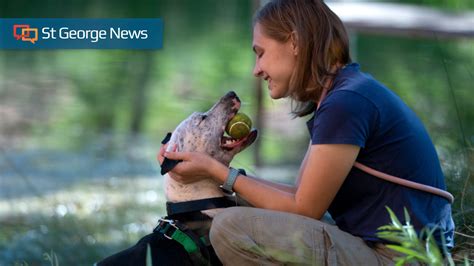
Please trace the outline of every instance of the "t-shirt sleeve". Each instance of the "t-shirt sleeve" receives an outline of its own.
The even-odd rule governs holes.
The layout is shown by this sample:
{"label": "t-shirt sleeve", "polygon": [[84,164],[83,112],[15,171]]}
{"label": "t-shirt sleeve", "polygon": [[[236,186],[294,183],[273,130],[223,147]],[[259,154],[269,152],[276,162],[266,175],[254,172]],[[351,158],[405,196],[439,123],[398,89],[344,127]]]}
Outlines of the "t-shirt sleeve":
{"label": "t-shirt sleeve", "polygon": [[312,144],[349,144],[356,145],[363,148],[371,134],[375,131],[378,118],[378,113],[377,109],[373,103],[365,97],[357,93],[350,91],[335,91],[328,96],[316,113],[311,136]]}

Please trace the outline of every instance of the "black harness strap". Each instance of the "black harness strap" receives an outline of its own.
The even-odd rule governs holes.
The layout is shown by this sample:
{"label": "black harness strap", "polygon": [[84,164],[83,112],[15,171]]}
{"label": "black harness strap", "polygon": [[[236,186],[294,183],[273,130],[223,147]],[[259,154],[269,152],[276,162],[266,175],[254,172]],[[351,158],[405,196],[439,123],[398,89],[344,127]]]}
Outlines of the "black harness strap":
{"label": "black harness strap", "polygon": [[169,202],[166,203],[167,211],[168,216],[173,216],[186,213],[199,211],[218,208],[225,208],[229,207],[238,206],[237,202],[233,201],[226,197],[217,197],[215,198],[211,198],[182,202],[175,202],[177,203]]}

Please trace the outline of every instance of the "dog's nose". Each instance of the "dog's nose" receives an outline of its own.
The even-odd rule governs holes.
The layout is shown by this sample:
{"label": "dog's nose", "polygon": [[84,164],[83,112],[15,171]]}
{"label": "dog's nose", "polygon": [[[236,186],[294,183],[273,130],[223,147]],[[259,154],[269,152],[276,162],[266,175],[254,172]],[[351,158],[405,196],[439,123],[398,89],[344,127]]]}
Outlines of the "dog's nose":
{"label": "dog's nose", "polygon": [[226,95],[226,97],[232,98],[238,100],[236,101],[241,102],[239,98],[235,92],[233,91],[229,91]]}

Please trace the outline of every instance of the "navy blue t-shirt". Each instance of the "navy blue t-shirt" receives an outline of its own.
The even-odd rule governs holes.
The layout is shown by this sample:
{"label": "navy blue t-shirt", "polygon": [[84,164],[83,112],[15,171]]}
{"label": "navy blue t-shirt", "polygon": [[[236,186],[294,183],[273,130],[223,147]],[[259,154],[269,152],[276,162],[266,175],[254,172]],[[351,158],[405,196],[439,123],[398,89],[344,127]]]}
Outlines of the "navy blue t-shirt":
{"label": "navy blue t-shirt", "polygon": [[[361,72],[358,64],[353,63],[340,70],[335,78],[331,89],[312,119],[307,124],[311,134],[312,144],[353,144],[361,148],[356,160],[367,166],[388,174],[446,190],[444,178],[434,146],[422,123],[412,110],[394,93],[369,75]],[[376,235],[377,228],[390,223],[390,218],[385,206],[390,207],[401,221],[404,221],[403,207],[407,207],[411,218],[411,222],[418,231],[424,227],[432,228],[437,225],[439,229],[435,235],[437,242],[441,243],[440,230],[443,234],[448,247],[453,247],[454,225],[451,214],[451,206],[445,198],[395,184],[379,179],[353,167],[344,182],[328,210],[338,227],[343,230],[366,240],[380,242]]]}

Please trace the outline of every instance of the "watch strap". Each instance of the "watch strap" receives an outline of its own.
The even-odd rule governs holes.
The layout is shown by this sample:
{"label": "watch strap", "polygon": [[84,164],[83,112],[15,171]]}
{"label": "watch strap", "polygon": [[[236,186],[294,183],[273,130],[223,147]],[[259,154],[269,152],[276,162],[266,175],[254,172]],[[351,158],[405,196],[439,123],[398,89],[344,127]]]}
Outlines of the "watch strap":
{"label": "watch strap", "polygon": [[234,193],[233,188],[235,182],[237,178],[240,173],[240,171],[234,168],[230,167],[229,168],[229,172],[225,182],[224,183],[221,187],[224,192],[230,194]]}

